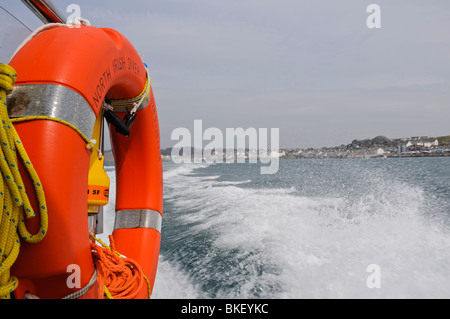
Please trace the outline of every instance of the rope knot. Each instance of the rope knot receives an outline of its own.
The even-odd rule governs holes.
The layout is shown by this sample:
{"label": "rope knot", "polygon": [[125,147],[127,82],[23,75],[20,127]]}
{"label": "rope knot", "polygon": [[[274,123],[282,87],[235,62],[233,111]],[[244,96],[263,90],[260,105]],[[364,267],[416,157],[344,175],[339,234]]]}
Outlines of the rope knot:
{"label": "rope knot", "polygon": [[[115,251],[115,246],[113,237],[109,235],[110,244],[110,248],[99,239],[91,235],[91,237],[94,241],[91,246],[93,258],[98,271],[99,295],[111,299],[132,299],[136,297],[146,280],[149,296],[151,296],[150,285],[139,264],[135,261],[129,258],[124,257]],[[99,242],[101,246],[95,244],[95,240]]]}
{"label": "rope knot", "polygon": [[[17,78],[17,74],[15,70],[15,69],[8,65],[4,63],[0,64],[0,89],[4,90],[6,94],[10,94],[12,92],[13,88],[13,84],[16,82]],[[6,101],[3,102],[6,103]]]}

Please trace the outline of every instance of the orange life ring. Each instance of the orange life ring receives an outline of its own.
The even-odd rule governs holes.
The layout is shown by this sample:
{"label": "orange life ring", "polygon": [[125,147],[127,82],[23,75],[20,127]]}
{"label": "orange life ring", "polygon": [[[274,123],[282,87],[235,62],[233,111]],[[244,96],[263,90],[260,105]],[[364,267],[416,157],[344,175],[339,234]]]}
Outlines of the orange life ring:
{"label": "orange life ring", "polygon": [[[106,100],[119,105],[135,100],[145,91],[148,82],[146,69],[134,47],[123,35],[112,29],[81,25],[74,27],[63,26],[51,28],[36,35],[15,54],[10,64],[17,71],[18,79],[10,99],[16,103],[9,109],[11,116],[35,118],[15,123],[15,127],[44,186],[49,218],[48,232],[39,244],[22,244],[19,256],[11,271],[19,278],[18,299],[26,290],[42,298],[61,298],[88,287],[82,294],[81,298],[100,298],[96,284],[92,284],[95,269],[91,252],[87,216],[88,171],[91,151],[86,148],[86,140],[80,137],[91,138],[95,121],[102,113],[102,103]],[[148,84],[147,99],[139,107],[128,137],[120,135],[110,126],[111,138],[116,170],[116,221],[113,235],[117,251],[138,262],[153,287],[159,257],[161,222],[163,208],[162,189],[162,166],[160,152],[158,119],[152,88]],[[80,268],[81,287],[67,287],[68,269],[69,265],[76,265]],[[23,176],[33,207],[37,206],[29,177]],[[113,108],[122,121],[130,108]],[[27,224],[30,229],[37,229],[39,221],[30,220]],[[142,288],[138,298],[148,298],[147,289]]]}

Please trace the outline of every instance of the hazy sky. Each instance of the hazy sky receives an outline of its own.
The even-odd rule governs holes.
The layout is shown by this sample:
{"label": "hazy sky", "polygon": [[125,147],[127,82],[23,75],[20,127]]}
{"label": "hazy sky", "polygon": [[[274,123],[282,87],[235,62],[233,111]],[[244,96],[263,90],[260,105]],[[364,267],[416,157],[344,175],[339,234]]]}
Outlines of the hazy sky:
{"label": "hazy sky", "polygon": [[[296,1],[238,0],[219,1],[213,0],[119,0],[97,1],[53,0],[63,12],[70,3],[77,3],[81,8],[81,15],[97,27],[111,27],[121,32],[132,42],[148,64],[159,115],[162,148],[173,146],[177,141],[170,141],[171,132],[179,126],[193,130],[194,119],[203,120],[203,127],[234,128],[280,128],[280,147],[315,147],[348,144],[355,138],[360,139],[383,135],[391,138],[415,136],[437,136],[450,134],[450,2],[446,0],[346,0]],[[381,7],[381,29],[368,29],[366,7],[373,2]],[[24,15],[21,1],[0,0],[0,4],[20,16]],[[31,30],[38,25],[28,22]]]}

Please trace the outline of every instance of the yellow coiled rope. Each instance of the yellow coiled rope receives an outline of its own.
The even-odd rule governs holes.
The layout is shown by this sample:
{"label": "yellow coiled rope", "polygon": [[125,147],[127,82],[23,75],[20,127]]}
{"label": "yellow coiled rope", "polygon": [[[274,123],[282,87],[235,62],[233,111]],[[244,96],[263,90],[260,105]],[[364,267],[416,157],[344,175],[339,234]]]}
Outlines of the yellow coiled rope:
{"label": "yellow coiled rope", "polygon": [[[30,243],[36,243],[42,240],[47,232],[48,218],[45,197],[41,182],[24,148],[16,131],[9,118],[7,110],[6,95],[12,92],[13,86],[17,78],[17,74],[13,68],[5,64],[0,64],[0,168],[2,175],[0,179],[0,204],[3,208],[0,215],[0,299],[9,299],[10,295],[18,285],[18,279],[9,272],[19,254],[20,244],[20,238]],[[24,219],[36,216],[28,198],[19,170],[17,158],[18,153],[33,183],[38,201],[40,217],[40,228],[37,234],[32,234],[27,230]]]}

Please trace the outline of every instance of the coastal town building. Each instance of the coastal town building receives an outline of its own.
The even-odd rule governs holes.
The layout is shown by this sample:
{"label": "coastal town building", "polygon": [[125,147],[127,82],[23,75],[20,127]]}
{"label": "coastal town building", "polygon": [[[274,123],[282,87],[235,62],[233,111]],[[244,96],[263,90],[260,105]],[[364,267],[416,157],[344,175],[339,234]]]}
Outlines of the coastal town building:
{"label": "coastal town building", "polygon": [[438,146],[439,144],[438,140],[436,139],[427,139],[423,140],[407,141],[406,146],[407,148],[412,147],[423,147],[430,148],[434,146]]}

